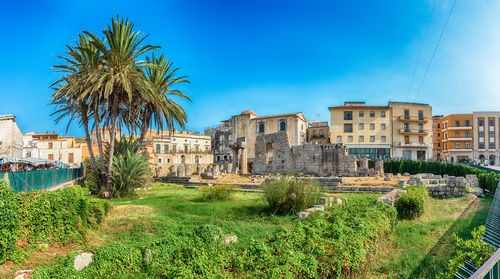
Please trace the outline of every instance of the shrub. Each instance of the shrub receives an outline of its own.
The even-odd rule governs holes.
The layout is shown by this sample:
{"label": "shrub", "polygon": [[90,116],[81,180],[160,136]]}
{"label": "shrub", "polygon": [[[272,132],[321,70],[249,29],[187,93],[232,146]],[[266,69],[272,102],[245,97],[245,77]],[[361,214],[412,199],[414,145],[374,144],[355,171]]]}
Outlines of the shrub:
{"label": "shrub", "polygon": [[107,200],[98,199],[94,198],[90,198],[89,204],[87,222],[90,227],[96,227],[104,221],[104,219],[107,215],[111,207],[111,203]]}
{"label": "shrub", "polygon": [[455,234],[453,234],[457,247],[458,248],[454,257],[448,261],[448,268],[446,272],[440,275],[440,278],[447,279],[451,279],[455,278],[453,274],[459,270],[460,266],[464,265],[464,261],[468,260],[474,264],[479,267],[487,261],[490,256],[494,253],[494,248],[490,245],[484,242],[482,237],[485,231],[485,226],[481,226],[476,228],[471,232],[473,238],[466,240],[462,239]]}
{"label": "shrub", "polygon": [[268,202],[270,211],[274,214],[294,214],[318,203],[321,195],[321,188],[312,180],[279,178],[277,179],[272,179],[267,181],[261,186],[264,193],[264,197]]}
{"label": "shrub", "polygon": [[232,198],[232,194],[236,188],[235,186],[231,185],[215,185],[217,186],[208,187],[204,187],[200,189],[203,201],[222,201],[229,200]]}
{"label": "shrub", "polygon": [[19,205],[15,195],[14,191],[7,183],[0,179],[0,264],[4,262],[8,257],[15,249],[15,243],[17,238],[18,226],[18,213]]}
{"label": "shrub", "polygon": [[134,194],[135,189],[144,185],[151,181],[152,175],[149,165],[148,159],[142,154],[131,152],[133,151],[126,150],[124,154],[119,154],[114,158],[112,170],[113,171],[112,182],[112,190],[111,195],[116,198],[121,197],[130,196]]}
{"label": "shrub", "polygon": [[400,218],[409,219],[413,219],[418,217],[422,215],[424,211],[425,201],[428,196],[427,188],[422,185],[415,185],[406,187],[406,192],[402,194],[396,203],[396,207],[398,214]]}

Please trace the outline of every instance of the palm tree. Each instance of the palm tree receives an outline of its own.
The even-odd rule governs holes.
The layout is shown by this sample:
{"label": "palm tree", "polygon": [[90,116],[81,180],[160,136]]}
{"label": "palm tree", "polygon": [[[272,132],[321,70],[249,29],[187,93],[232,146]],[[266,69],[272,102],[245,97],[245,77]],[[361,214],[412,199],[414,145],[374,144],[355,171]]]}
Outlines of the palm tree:
{"label": "palm tree", "polygon": [[145,69],[147,78],[147,85],[148,93],[139,105],[140,123],[140,136],[139,143],[142,144],[146,133],[149,128],[155,126],[162,130],[165,122],[168,130],[173,130],[176,124],[183,130],[187,121],[187,116],[183,108],[168,96],[176,96],[186,100],[191,101],[189,97],[178,90],[171,89],[172,86],[182,83],[190,83],[185,76],[176,77],[175,74],[179,68],[173,68],[173,63],[167,60],[165,55],[158,56],[153,53],[151,58],[146,57],[147,68]]}

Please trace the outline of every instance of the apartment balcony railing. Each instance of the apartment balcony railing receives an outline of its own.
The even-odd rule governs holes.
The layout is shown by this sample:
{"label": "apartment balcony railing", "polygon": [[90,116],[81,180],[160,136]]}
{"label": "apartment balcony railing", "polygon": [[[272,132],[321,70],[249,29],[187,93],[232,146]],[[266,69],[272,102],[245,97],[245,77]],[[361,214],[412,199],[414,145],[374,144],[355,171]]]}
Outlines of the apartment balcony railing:
{"label": "apartment balcony railing", "polygon": [[413,134],[424,135],[428,134],[428,130],[418,129],[400,129],[400,133],[403,134]]}
{"label": "apartment balcony railing", "polygon": [[394,145],[394,147],[398,147],[413,148],[426,148],[430,146],[428,143],[422,142],[395,142]]}
{"label": "apartment balcony railing", "polygon": [[452,127],[448,127],[443,129],[443,131],[450,130],[472,130],[472,127],[470,126],[456,126]]}
{"label": "apartment balcony railing", "polygon": [[429,117],[423,117],[405,116],[399,116],[399,118],[397,118],[401,121],[416,122],[427,122],[429,121]]}
{"label": "apartment balcony railing", "polygon": [[453,152],[468,152],[472,151],[472,148],[449,148],[448,151]]}
{"label": "apartment balcony railing", "polygon": [[160,152],[154,152],[154,154],[210,154],[212,153],[211,150],[205,151],[198,151],[192,150],[188,151],[180,150],[175,150],[177,151]]}
{"label": "apartment balcony railing", "polygon": [[443,142],[454,141],[472,141],[472,138],[470,137],[457,137],[459,138],[454,137],[450,137],[446,139],[443,139]]}

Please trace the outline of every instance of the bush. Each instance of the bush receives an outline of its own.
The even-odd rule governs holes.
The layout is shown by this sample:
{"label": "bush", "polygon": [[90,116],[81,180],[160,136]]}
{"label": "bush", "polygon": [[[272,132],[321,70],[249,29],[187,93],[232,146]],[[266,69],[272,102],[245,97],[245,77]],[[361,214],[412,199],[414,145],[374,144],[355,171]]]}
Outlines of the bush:
{"label": "bush", "polygon": [[224,201],[229,200],[232,198],[232,194],[236,189],[236,187],[232,185],[215,185],[217,186],[206,187],[200,188],[202,199],[204,201]]}
{"label": "bush", "polygon": [[279,178],[277,179],[272,179],[267,181],[261,186],[264,193],[264,197],[268,202],[270,211],[274,214],[294,214],[299,212],[318,203],[321,196],[321,188],[312,180]]}
{"label": "bush", "polygon": [[406,187],[406,192],[402,194],[396,203],[396,207],[398,214],[400,218],[409,219],[413,219],[418,217],[422,215],[424,211],[425,202],[428,196],[428,192],[426,187],[422,185],[415,185]]}
{"label": "bush", "polygon": [[104,221],[104,219],[107,215],[111,207],[111,203],[109,201],[100,199],[92,198],[91,198],[89,202],[89,204],[87,222],[89,226],[95,228]]}
{"label": "bush", "polygon": [[439,278],[454,279],[454,273],[459,270],[460,266],[464,265],[464,261],[467,260],[471,262],[475,265],[479,267],[484,264],[495,251],[493,247],[483,241],[483,235],[485,231],[485,226],[481,226],[476,228],[471,232],[473,238],[466,240],[462,239],[455,234],[453,234],[457,247],[456,255],[448,262],[448,270],[443,274],[441,274]]}
{"label": "bush", "polygon": [[14,191],[7,183],[0,179],[0,264],[4,262],[15,249],[16,248],[15,243],[17,238],[18,228],[18,213],[19,205],[15,195]]}
{"label": "bush", "polygon": [[149,165],[148,159],[143,154],[135,153],[127,150],[124,154],[120,154],[115,156],[112,169],[113,173],[112,180],[112,190],[111,195],[116,198],[134,195],[136,187],[137,189],[151,181],[152,175]]}

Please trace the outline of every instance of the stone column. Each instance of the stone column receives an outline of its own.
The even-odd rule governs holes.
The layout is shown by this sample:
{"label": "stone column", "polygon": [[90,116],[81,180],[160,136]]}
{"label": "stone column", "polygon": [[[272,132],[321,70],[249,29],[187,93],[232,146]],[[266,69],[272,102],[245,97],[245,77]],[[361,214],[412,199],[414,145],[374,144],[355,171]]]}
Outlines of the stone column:
{"label": "stone column", "polygon": [[240,170],[241,174],[248,174],[248,170],[247,155],[247,145],[246,143],[242,143],[241,145],[240,158]]}
{"label": "stone column", "polygon": [[232,154],[233,152],[232,158],[232,162],[233,162],[232,166],[231,173],[237,173],[237,169],[239,164],[238,159],[239,159],[238,154],[239,148],[235,147],[232,147]]}

